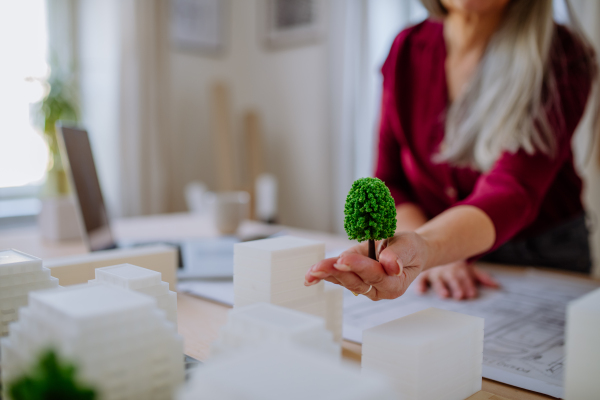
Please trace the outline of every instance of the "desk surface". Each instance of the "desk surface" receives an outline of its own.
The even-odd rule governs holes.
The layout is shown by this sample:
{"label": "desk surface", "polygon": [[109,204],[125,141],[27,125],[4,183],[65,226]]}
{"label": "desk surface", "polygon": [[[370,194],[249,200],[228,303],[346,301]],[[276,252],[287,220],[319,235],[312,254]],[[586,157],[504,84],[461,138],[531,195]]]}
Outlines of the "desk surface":
{"label": "desk surface", "polygon": [[[188,238],[215,237],[217,233],[208,219],[203,216],[183,214],[159,215],[119,220],[114,221],[113,227],[115,235],[118,239],[143,241],[174,240]],[[225,324],[228,310],[225,306],[184,294],[178,293],[178,330],[184,339],[185,353],[200,360],[207,359],[211,342],[217,338],[220,327]],[[42,258],[50,258],[85,253],[86,249],[82,242],[78,240],[57,243],[42,240],[36,227],[0,229],[0,248],[15,248]],[[329,234],[284,227],[275,227],[247,221],[240,228],[240,234],[247,237],[284,230],[289,234],[324,241],[328,252],[347,247],[352,243],[341,237]],[[553,399],[550,397],[483,378],[483,390],[468,400],[501,400],[505,399],[524,400]],[[359,363],[361,355],[361,345],[344,340],[343,345],[343,355],[345,359]]]}

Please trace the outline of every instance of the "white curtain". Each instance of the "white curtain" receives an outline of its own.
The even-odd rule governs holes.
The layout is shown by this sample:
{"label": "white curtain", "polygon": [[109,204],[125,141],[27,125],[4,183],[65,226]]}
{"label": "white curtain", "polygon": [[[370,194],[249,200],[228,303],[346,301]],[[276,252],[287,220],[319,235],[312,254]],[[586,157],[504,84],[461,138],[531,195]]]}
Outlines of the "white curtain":
{"label": "white curtain", "polygon": [[164,212],[168,211],[169,138],[166,133],[169,127],[167,110],[168,99],[166,83],[168,62],[168,36],[165,31],[168,21],[168,0],[77,0],[78,32],[77,39],[80,80],[81,84],[82,124],[89,131],[99,176],[111,217],[131,216]]}
{"label": "white curtain", "polygon": [[122,215],[131,215],[150,214],[163,212],[167,210],[168,136],[167,89],[166,85],[168,60],[168,48],[166,43],[164,1],[156,0],[126,0],[121,2],[121,29],[122,45],[120,55],[120,79],[119,83],[120,101],[119,119],[120,141],[120,186]]}
{"label": "white curtain", "polygon": [[426,17],[426,12],[417,0],[331,0],[330,41],[331,129],[332,147],[333,200],[332,207],[333,223],[339,233],[343,233],[343,209],[346,195],[353,181],[358,178],[372,175],[374,170],[376,136],[378,128],[380,99],[382,82],[380,69],[388,53],[394,38],[407,25],[418,22]]}

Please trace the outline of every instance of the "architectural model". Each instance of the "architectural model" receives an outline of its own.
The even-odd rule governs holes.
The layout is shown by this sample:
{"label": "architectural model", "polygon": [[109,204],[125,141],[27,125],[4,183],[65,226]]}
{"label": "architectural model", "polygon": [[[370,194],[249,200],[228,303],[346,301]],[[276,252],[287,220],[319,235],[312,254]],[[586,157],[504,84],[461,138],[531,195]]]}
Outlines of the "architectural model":
{"label": "architectural model", "polygon": [[600,343],[598,339],[600,330],[600,288],[580,298],[569,303],[567,308],[566,329],[565,335],[566,341],[565,345],[566,357],[564,387],[566,400],[580,400],[597,398],[600,392]]}
{"label": "architectural model", "polygon": [[190,379],[178,396],[178,400],[215,399],[277,400],[285,399],[292,400],[298,399],[323,400],[397,400],[398,398],[384,377],[362,376],[360,372],[335,360],[320,356],[301,347],[268,345],[242,350],[200,366],[193,371]]}
{"label": "architectural model", "polygon": [[18,322],[11,324],[9,336],[1,340],[2,362],[2,382],[8,382],[21,375],[43,350],[52,347],[59,354],[77,365],[81,379],[98,390],[101,400],[125,399],[129,400],[146,399],[170,399],[177,386],[183,382],[184,377],[182,340],[151,297],[112,285],[98,284],[86,284],[29,293],[29,306],[20,309]]}
{"label": "architectural model", "polygon": [[245,347],[253,347],[265,342],[301,346],[321,354],[339,359],[341,354],[341,348],[339,343],[334,342],[332,333],[326,329],[324,319],[301,312],[267,303],[254,303],[256,304],[236,308],[228,312],[228,321],[221,329],[219,337],[211,346],[211,357],[217,357],[236,352]]}
{"label": "architectural model", "polygon": [[114,285],[148,295],[152,297],[156,300],[158,308],[165,311],[168,320],[177,326],[177,293],[169,290],[169,283],[161,281],[161,273],[134,265],[128,264],[117,265],[95,269],[95,279],[88,282],[91,284],[99,282]]}
{"label": "architectural model", "polygon": [[481,390],[484,323],[484,319],[454,312],[433,308],[424,310],[363,331],[362,360],[362,371],[386,374],[391,379],[396,389],[398,398],[409,400],[463,400]]}
{"label": "architectural model", "polygon": [[0,336],[4,336],[8,335],[9,327],[10,323],[17,320],[18,314],[18,308],[28,305],[28,293],[32,291],[58,287],[58,280],[50,275],[50,270],[46,268],[42,267],[42,260],[38,258],[12,249],[0,250]]}
{"label": "architectural model", "polygon": [[308,287],[304,286],[304,276],[310,267],[324,258],[325,254],[325,243],[289,236],[280,237],[234,244],[234,306],[238,307],[261,302],[265,302],[297,310],[325,318],[327,328],[331,330],[336,341],[341,341],[342,333],[342,288],[325,289],[324,282]]}

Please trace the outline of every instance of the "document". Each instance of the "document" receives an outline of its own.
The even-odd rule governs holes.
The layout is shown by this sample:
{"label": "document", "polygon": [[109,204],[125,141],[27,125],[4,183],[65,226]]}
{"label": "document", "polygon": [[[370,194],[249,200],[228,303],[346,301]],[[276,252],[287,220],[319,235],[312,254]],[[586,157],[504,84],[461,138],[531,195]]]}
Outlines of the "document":
{"label": "document", "polygon": [[485,324],[483,367],[483,377],[559,398],[563,395],[562,385],[564,354],[564,332],[566,307],[567,303],[597,288],[600,284],[590,281],[531,269],[524,273],[503,269],[491,271],[502,286],[500,290],[483,289],[479,298],[469,301],[441,300],[433,294],[418,295],[411,286],[405,295],[397,299],[374,302],[363,296],[354,297],[348,290],[344,296],[344,339],[362,343],[362,331],[367,329],[430,307],[445,309],[484,318]]}

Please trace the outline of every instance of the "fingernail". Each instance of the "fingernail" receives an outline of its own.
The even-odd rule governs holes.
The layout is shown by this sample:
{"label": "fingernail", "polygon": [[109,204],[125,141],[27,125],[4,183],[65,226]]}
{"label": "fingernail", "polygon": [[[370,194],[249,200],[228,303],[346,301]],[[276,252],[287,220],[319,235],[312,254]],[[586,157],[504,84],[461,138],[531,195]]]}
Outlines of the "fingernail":
{"label": "fingernail", "polygon": [[337,270],[346,272],[351,271],[351,269],[348,265],[339,263],[339,264],[337,263],[333,265]]}
{"label": "fingernail", "polygon": [[304,285],[308,287],[311,286],[312,286],[320,282],[320,279],[316,279],[311,282],[307,282],[309,281],[305,280]]}
{"label": "fingernail", "polygon": [[399,271],[397,275],[395,276],[400,276],[403,272],[403,265],[401,260],[399,259],[397,259],[397,263],[399,267]]}
{"label": "fingernail", "polygon": [[318,265],[316,264],[312,265],[309,269],[309,271],[311,271]]}
{"label": "fingernail", "polygon": [[310,274],[315,277],[321,279],[322,279],[328,276],[328,274],[322,271],[311,271]]}

